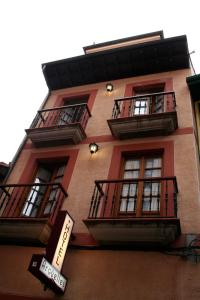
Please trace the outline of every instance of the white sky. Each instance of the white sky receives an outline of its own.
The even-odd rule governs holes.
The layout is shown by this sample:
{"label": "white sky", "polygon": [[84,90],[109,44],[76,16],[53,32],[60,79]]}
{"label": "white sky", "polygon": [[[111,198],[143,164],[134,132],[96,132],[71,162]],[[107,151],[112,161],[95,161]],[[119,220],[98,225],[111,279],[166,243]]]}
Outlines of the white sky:
{"label": "white sky", "polygon": [[196,72],[200,74],[200,64],[199,5],[197,0],[170,0],[166,1],[148,0],[124,0],[120,1],[108,0],[95,1],[89,0],[6,0],[0,0],[0,85],[1,89],[0,132],[0,160],[7,163],[11,161],[25,134],[24,129],[29,127],[48,90],[41,69],[41,64],[47,62],[66,58],[83,54],[82,47],[96,43],[137,35],[159,30],[163,30],[165,38],[186,34],[188,39],[189,51],[195,50],[192,59]]}

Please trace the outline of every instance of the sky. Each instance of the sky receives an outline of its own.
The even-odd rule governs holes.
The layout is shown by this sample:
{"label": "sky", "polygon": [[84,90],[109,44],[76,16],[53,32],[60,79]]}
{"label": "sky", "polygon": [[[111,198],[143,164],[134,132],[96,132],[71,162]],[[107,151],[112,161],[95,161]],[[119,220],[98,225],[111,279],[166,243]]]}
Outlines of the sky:
{"label": "sky", "polygon": [[25,135],[24,129],[29,127],[48,91],[41,67],[42,63],[53,61],[84,54],[82,47],[89,45],[160,30],[164,31],[165,38],[186,34],[190,52],[195,51],[191,56],[196,73],[200,73],[200,47],[199,20],[198,0],[170,0],[166,1],[148,0],[133,1],[127,0],[120,1],[106,0],[97,1],[87,0],[15,0],[0,0],[0,86],[1,90],[0,103],[0,161],[8,163],[12,160]]}

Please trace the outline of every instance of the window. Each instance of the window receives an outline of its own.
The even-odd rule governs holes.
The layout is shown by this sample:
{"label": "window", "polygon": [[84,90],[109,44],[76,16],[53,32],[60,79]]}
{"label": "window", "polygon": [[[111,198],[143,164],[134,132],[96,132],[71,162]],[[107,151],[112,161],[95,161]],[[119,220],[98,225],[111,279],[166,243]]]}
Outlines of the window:
{"label": "window", "polygon": [[155,179],[161,177],[162,173],[162,159],[160,155],[154,156],[147,156],[135,157],[133,156],[125,157],[123,163],[122,176],[123,181],[120,196],[119,213],[136,213],[138,216],[150,212],[158,212],[160,208],[161,189],[161,185],[159,180]]}
{"label": "window", "polygon": [[132,111],[133,115],[140,115],[145,114],[160,113],[164,112],[164,95],[158,93],[163,93],[164,91],[164,87],[162,84],[161,86],[157,85],[155,86],[135,88],[133,91],[133,95],[137,97],[134,99],[131,111]]}
{"label": "window", "polygon": [[86,108],[88,100],[88,95],[85,95],[83,96],[68,98],[63,99],[63,109],[60,110],[58,121],[58,125],[63,125],[72,123],[81,122],[84,118],[87,111],[87,108]]}
{"label": "window", "polygon": [[63,177],[66,163],[53,164],[41,163],[38,168],[36,175],[33,181],[33,185],[27,197],[21,213],[22,216],[32,217],[41,216],[46,216],[50,214],[53,210],[55,206],[59,196],[59,189],[58,185],[49,185],[49,183],[60,183]]}

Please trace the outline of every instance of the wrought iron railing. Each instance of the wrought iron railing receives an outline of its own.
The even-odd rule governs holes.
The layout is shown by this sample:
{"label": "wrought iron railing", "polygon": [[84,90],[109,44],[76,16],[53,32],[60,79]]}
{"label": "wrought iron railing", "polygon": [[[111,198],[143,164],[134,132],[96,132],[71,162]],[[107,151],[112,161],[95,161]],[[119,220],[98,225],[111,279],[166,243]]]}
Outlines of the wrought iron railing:
{"label": "wrought iron railing", "polygon": [[177,196],[178,190],[176,177],[156,177],[154,178],[131,179],[115,180],[96,180],[93,194],[90,206],[88,218],[96,219],[107,218],[116,219],[114,218],[128,217],[132,218],[143,217],[148,218],[154,216],[159,217],[177,217]]}
{"label": "wrought iron railing", "polygon": [[57,213],[60,209],[64,199],[68,195],[60,183],[34,183],[32,184],[10,184],[0,185],[0,218],[48,218],[51,224],[53,222]]}
{"label": "wrought iron railing", "polygon": [[163,92],[161,93],[157,93],[147,94],[129,97],[117,99],[115,101],[114,108],[113,106],[112,118],[114,119],[126,117],[131,117],[141,115],[145,115],[159,113],[170,112],[175,111],[176,106],[176,102],[175,93],[173,92]]}
{"label": "wrought iron railing", "polygon": [[88,104],[80,104],[76,105],[70,105],[48,109],[45,109],[39,110],[35,118],[32,123],[31,128],[40,128],[47,127],[60,126],[72,124],[76,123],[80,123],[84,130],[85,128],[88,120],[91,115],[91,114],[87,105]]}

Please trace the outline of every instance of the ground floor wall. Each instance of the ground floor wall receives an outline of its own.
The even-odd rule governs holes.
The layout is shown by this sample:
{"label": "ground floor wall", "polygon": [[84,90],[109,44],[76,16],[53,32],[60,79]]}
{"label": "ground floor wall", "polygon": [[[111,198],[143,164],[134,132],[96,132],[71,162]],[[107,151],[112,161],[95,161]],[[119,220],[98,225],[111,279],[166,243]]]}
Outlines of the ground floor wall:
{"label": "ground floor wall", "polygon": [[109,300],[113,299],[118,300],[124,299],[131,300],[135,299],[140,300],[195,300],[200,299],[200,287],[199,283],[200,263],[195,264],[188,260],[184,260],[179,256],[168,255],[163,252],[124,250],[80,250],[68,249],[62,272],[68,279],[68,284],[64,296],[56,296],[49,290],[44,290],[44,286],[31,274],[27,270],[31,257],[33,253],[44,253],[44,249],[40,248],[9,246],[0,246],[1,271],[0,280],[0,299],[59,299],[82,300]]}

